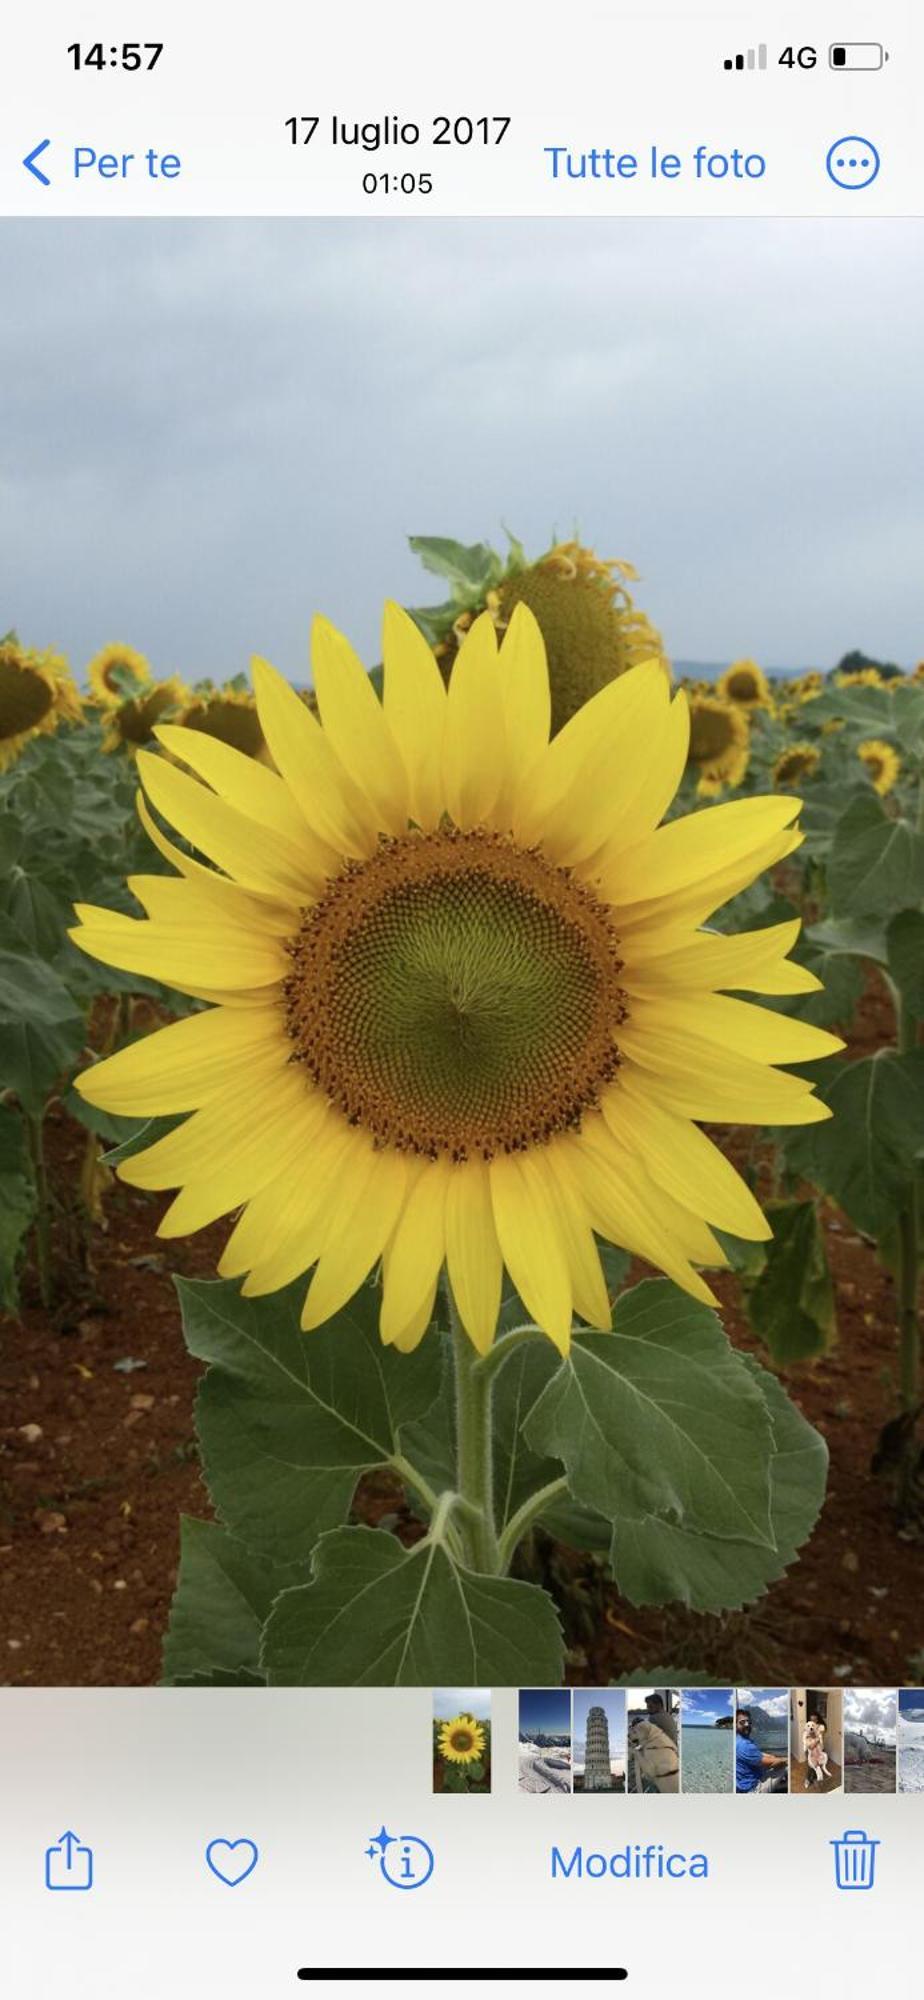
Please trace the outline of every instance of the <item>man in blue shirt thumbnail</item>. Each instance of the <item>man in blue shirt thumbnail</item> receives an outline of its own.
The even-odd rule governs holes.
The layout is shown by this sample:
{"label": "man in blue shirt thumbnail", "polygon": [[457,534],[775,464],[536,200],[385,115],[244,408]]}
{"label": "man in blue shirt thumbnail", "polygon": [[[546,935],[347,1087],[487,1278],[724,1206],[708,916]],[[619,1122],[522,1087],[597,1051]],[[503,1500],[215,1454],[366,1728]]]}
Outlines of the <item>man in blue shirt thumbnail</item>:
{"label": "man in blue shirt thumbnail", "polygon": [[749,1709],[739,1708],[736,1712],[736,1791],[740,1793],[785,1789],[785,1780],[782,1775],[788,1761],[786,1757],[762,1751],[751,1735],[751,1715]]}

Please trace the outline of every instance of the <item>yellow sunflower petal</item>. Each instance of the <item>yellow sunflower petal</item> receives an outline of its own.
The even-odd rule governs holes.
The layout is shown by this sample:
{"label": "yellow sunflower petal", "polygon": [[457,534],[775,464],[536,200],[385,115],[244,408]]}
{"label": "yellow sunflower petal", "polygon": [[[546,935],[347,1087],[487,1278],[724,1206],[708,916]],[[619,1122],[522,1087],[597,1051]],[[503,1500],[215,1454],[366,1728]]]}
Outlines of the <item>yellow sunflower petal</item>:
{"label": "yellow sunflower petal", "polygon": [[612,1313],[605,1279],[585,1203],[570,1166],[567,1149],[554,1142],[545,1149],[543,1164],[552,1190],[570,1274],[575,1308],[591,1328],[608,1331],[612,1323]]}
{"label": "yellow sunflower petal", "polygon": [[297,906],[256,894],[213,872],[206,872],[205,879],[181,878],[160,875],[127,877],[127,885],[152,920],[169,924],[213,924],[220,922],[280,937],[290,936],[298,928],[299,916]]}
{"label": "yellow sunflower petal", "polygon": [[599,1115],[587,1121],[579,1140],[566,1141],[569,1163],[596,1228],[608,1239],[667,1273],[685,1292],[707,1304],[715,1305],[714,1295],[674,1239],[659,1209],[657,1193],[647,1176],[634,1173],[632,1156],[619,1146]]}
{"label": "yellow sunflower petal", "polygon": [[344,767],[371,805],[379,826],[390,833],[404,832],[408,816],[408,778],[383,709],[367,672],[344,636],[325,619],[317,616],[312,626],[312,661],[316,693],[325,735]]}
{"label": "yellow sunflower petal", "polygon": [[443,783],[447,809],[457,827],[465,831],[488,819],[499,796],[504,772],[505,734],[495,628],[489,612],[477,618],[462,642],[453,667],[449,690],[443,750]]}
{"label": "yellow sunflower petal", "polygon": [[408,808],[410,818],[427,832],[438,824],[444,806],[441,769],[447,702],[446,689],[435,656],[412,618],[395,603],[385,604],[382,641],[384,669],[383,699],[385,715],[407,771],[409,789]]}
{"label": "yellow sunflower petal", "polygon": [[479,1352],[485,1354],[492,1344],[500,1307],[502,1275],[502,1258],[494,1221],[488,1168],[483,1162],[473,1161],[454,1167],[447,1185],[445,1221],[447,1269],[455,1303],[465,1331]]}
{"label": "yellow sunflower petal", "polygon": [[370,852],[375,840],[374,818],[338,761],[320,725],[293,688],[269,663],[255,656],[251,666],[260,723],[275,766],[287,784],[309,828],[338,853],[362,858]]}
{"label": "yellow sunflower petal", "polygon": [[288,961],[276,939],[216,924],[206,933],[201,924],[175,925],[130,918],[114,912],[83,905],[74,905],[82,926],[67,933],[88,956],[124,971],[154,978],[186,990],[187,982],[208,982],[255,991],[279,983],[288,969]]}
{"label": "yellow sunflower petal", "polygon": [[340,1189],[338,1201],[328,1215],[326,1231],[317,1266],[309,1286],[301,1317],[302,1330],[308,1331],[322,1324],[342,1307],[365,1280],[389,1239],[402,1204],[407,1180],[407,1166],[403,1157],[395,1151],[370,1151],[365,1174],[355,1167]]}
{"label": "yellow sunflower petal", "polygon": [[[245,1202],[229,1236],[217,1267],[221,1277],[241,1277],[278,1251],[281,1244],[290,1242],[296,1234],[293,1218],[294,1209],[308,1199],[320,1202],[330,1161],[343,1155],[349,1141],[342,1122],[319,1093],[306,1094],[304,1111],[285,1136],[281,1134],[273,1177]],[[308,1256],[292,1275],[299,1275],[311,1260]]]}
{"label": "yellow sunflower petal", "polygon": [[445,1214],[447,1189],[453,1170],[448,1160],[425,1162],[416,1176],[410,1179],[404,1205],[384,1255],[383,1284],[380,1329],[383,1342],[401,1347],[404,1330],[415,1325],[424,1300],[432,1298],[445,1255]]}
{"label": "yellow sunflower petal", "polygon": [[429,1328],[434,1312],[437,1280],[434,1280],[416,1313],[393,1331],[389,1338],[383,1333],[382,1338],[384,1344],[394,1346],[399,1352],[406,1353],[414,1351]]}
{"label": "yellow sunflower petal", "polygon": [[624,905],[673,895],[693,886],[712,870],[727,869],[744,860],[768,840],[788,827],[801,808],[800,799],[771,796],[732,801],[670,822],[613,861],[600,878],[602,892],[612,901]]}
{"label": "yellow sunflower petal", "polygon": [[[514,829],[518,840],[528,845],[538,840],[549,841],[553,824],[567,824],[570,817],[579,821],[582,814],[581,785],[592,781],[598,794],[602,791],[612,799],[615,790],[614,772],[625,757],[626,743],[636,738],[638,718],[656,698],[655,689],[660,685],[662,707],[666,703],[667,685],[660,667],[648,661],[612,680],[579,709],[549,744],[522,795]],[[607,761],[605,751],[609,752],[609,783],[601,766]]]}
{"label": "yellow sunflower petal", "polygon": [[[615,717],[575,759],[571,782],[556,805],[544,815],[540,837],[544,849],[561,865],[574,866],[603,851],[607,854],[614,839],[621,854],[624,843],[619,826],[629,824],[650,778],[661,796],[664,772],[668,765],[670,689],[661,667],[653,663],[625,674],[633,700],[625,702],[615,729]],[[580,717],[575,717],[562,734],[573,728]],[[651,830],[646,816],[643,820],[645,831]],[[520,838],[526,837],[521,819]],[[675,781],[668,797],[677,789]]]}
{"label": "yellow sunflower petal", "polygon": [[304,1080],[288,1071],[279,1073],[272,1058],[250,1064],[248,1086],[233,1100],[220,1097],[195,1110],[184,1123],[142,1151],[121,1162],[118,1169],[121,1178],[133,1186],[155,1190],[180,1187],[188,1180],[209,1174],[217,1157],[238,1148],[251,1161],[265,1154],[272,1172],[278,1138],[305,1102]]}
{"label": "yellow sunflower petal", "polygon": [[75,1089],[89,1102],[116,1115],[147,1117],[195,1110],[226,1087],[230,1068],[268,1053],[284,1068],[291,1047],[282,1034],[276,1007],[250,1007],[231,1010],[219,1008],[186,1017],[138,1040],[75,1078]]}
{"label": "yellow sunflower petal", "polygon": [[136,762],[150,803],[191,843],[245,886],[284,897],[311,895],[318,882],[307,855],[274,829],[261,827],[195,779],[150,752],[140,751]]}
{"label": "yellow sunflower petal", "polygon": [[504,714],[506,751],[504,775],[492,816],[495,825],[505,828],[514,823],[522,790],[548,746],[551,727],[551,697],[544,643],[537,619],[526,604],[515,605],[499,651],[500,688]]}
{"label": "yellow sunflower petal", "polygon": [[368,1143],[338,1117],[325,1127],[310,1149],[307,1170],[296,1176],[288,1197],[269,1222],[259,1257],[255,1259],[241,1288],[244,1296],[255,1296],[281,1289],[315,1264],[325,1237],[327,1213],[337,1199],[340,1181],[352,1174],[354,1162],[361,1171]]}
{"label": "yellow sunflower petal", "polygon": [[[798,830],[775,835],[737,860],[691,881],[685,889],[619,906],[618,924],[621,936],[634,939],[637,934],[683,923],[694,926],[699,924],[760,875],[802,845],[804,835]],[[608,897],[605,875],[596,884],[602,895]]]}
{"label": "yellow sunflower petal", "polygon": [[680,1055],[676,1038],[651,1029],[640,1031],[625,1023],[620,1029],[621,1052],[641,1071],[640,1082],[647,1073],[657,1078],[658,1097],[667,1107],[704,1122],[744,1124],[819,1122],[831,1115],[805,1080],[780,1070],[721,1051],[703,1038],[688,1038]]}
{"label": "yellow sunflower petal", "polygon": [[605,1096],[601,1108],[608,1127],[629,1151],[639,1152],[652,1179],[685,1206],[695,1194],[706,1220],[716,1227],[749,1240],[765,1240],[773,1234],[756,1200],[728,1160],[696,1124],[665,1109],[652,1092],[639,1082],[639,1073],[627,1064],[615,1087]]}
{"label": "yellow sunflower petal", "polygon": [[537,1324],[545,1331],[564,1355],[569,1350],[572,1319],[572,1293],[568,1264],[550,1191],[533,1155],[496,1156],[490,1163],[490,1188],[495,1222],[502,1255],[515,1287]]}
{"label": "yellow sunflower petal", "polygon": [[786,956],[797,942],[801,928],[799,918],[756,931],[727,935],[717,932],[694,932],[672,947],[670,932],[643,934],[629,946],[624,977],[629,990],[657,991],[662,988],[747,990],[772,995],[807,993],[820,989],[821,981],[807,969]]}
{"label": "yellow sunflower petal", "polygon": [[270,828],[304,851],[314,871],[321,872],[333,862],[336,851],[311,835],[286,783],[276,772],[217,737],[202,731],[165,723],[153,731],[159,742],[217,793],[247,817]]}
{"label": "yellow sunflower petal", "polygon": [[811,1024],[753,1003],[710,992],[685,996],[674,992],[634,997],[630,1016],[633,1028],[645,1033],[649,1026],[666,1036],[674,1036],[679,1057],[689,1048],[691,1037],[700,1037],[717,1044],[723,1063],[729,1053],[760,1063],[787,1064],[811,1062],[839,1052],[844,1046],[842,1039]]}
{"label": "yellow sunflower petal", "polygon": [[616,860],[621,849],[635,845],[655,831],[675,796],[686,765],[689,736],[689,709],[682,691],[670,702],[661,725],[650,745],[639,745],[637,773],[613,799],[604,845],[589,856],[581,871],[593,876],[607,872]]}

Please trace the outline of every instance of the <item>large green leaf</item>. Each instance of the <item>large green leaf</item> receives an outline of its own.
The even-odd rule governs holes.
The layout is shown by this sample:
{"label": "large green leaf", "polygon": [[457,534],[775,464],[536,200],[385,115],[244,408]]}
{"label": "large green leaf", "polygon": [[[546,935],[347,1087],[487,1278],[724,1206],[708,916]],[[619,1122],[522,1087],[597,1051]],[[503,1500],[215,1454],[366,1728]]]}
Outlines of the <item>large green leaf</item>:
{"label": "large green leaf", "polygon": [[19,1300],[17,1270],[23,1243],[35,1214],[36,1196],[21,1117],[9,1107],[0,1106],[0,1307],[14,1314],[18,1309]]}
{"label": "large green leaf", "polygon": [[825,958],[844,956],[869,959],[878,964],[886,965],[888,955],[885,929],[871,914],[859,919],[827,919],[807,929],[804,934],[806,944]]}
{"label": "large green leaf", "polygon": [[800,712],[813,727],[835,719],[858,731],[879,736],[890,733],[896,720],[894,698],[887,687],[872,685],[852,685],[841,687],[835,685],[827,688]]}
{"label": "large green leaf", "polygon": [[886,935],[889,970],[907,1008],[919,1019],[924,1017],[924,910],[903,910],[890,921]]}
{"label": "large green leaf", "polygon": [[264,1636],[263,1665],[271,1685],[482,1685],[559,1684],[563,1663],[562,1640],[555,1611],[548,1594],[533,1585],[475,1574],[459,1566],[441,1542],[426,1540],[407,1551],[388,1533],[352,1526],[323,1536],[315,1551],[315,1582],[283,1593],[274,1606]]}
{"label": "large green leaf", "polygon": [[502,566],[495,552],[486,544],[464,545],[450,538],[418,536],[411,535],[408,539],[411,550],[418,556],[426,570],[447,580],[453,589],[457,589],[466,595],[485,589],[501,570]]}
{"label": "large green leaf", "polygon": [[67,925],[74,920],[70,905],[51,890],[37,877],[15,867],[3,890],[2,905],[4,911],[31,948],[43,958],[50,961],[60,951],[65,941]]}
{"label": "large green leaf", "polygon": [[0,1019],[0,1087],[12,1089],[27,1113],[34,1117],[40,1116],[54,1086],[73,1069],[84,1043],[85,1027],[82,1019],[76,1016],[58,1025],[36,1025],[26,1019],[16,1022]]}
{"label": "large green leaf", "polygon": [[858,917],[870,914],[880,918],[924,901],[924,837],[905,820],[888,817],[875,793],[855,798],[836,826],[828,862],[828,883],[833,914]]}
{"label": "large green leaf", "polygon": [[54,969],[33,952],[10,918],[2,916],[3,938],[0,944],[0,1086],[14,1090],[28,1114],[38,1115],[53,1085],[72,1067],[84,1042],[85,1026],[73,997]]}
{"label": "large green leaf", "polygon": [[164,1680],[171,1682],[211,1679],[217,1674],[261,1679],[260,1652],[262,1632],[274,1600],[284,1588],[307,1581],[311,1564],[278,1566],[259,1556],[216,1524],[182,1517],[179,1575],[164,1646]]}
{"label": "large green leaf", "polygon": [[824,1236],[814,1200],[779,1202],[767,1211],[774,1238],[767,1244],[764,1268],[754,1284],[746,1290],[746,1307],[751,1324],[767,1345],[775,1362],[780,1366],[822,1354],[836,1338],[836,1313],[834,1289],[827,1259]]}
{"label": "large green leaf", "polygon": [[738,1609],[757,1598],[784,1573],[812,1532],[824,1498],[828,1452],[823,1440],[788,1397],[777,1379],[747,1356],[740,1358],[764,1397],[773,1427],[774,1454],[771,1465],[771,1515],[776,1548],[767,1550],[751,1543],[697,1535],[664,1520],[615,1524],[611,1562],[621,1593],[638,1606],[681,1603],[702,1613]]}
{"label": "large green leaf", "polygon": [[800,1130],[785,1142],[788,1163],[841,1205],[857,1228],[875,1237],[885,1234],[898,1212],[904,1207],[915,1162],[924,1150],[924,1050],[902,1054],[886,1049],[851,1064],[839,1064],[834,1075],[825,1078],[818,1089],[833,1113],[830,1121]]}
{"label": "large green leaf", "polygon": [[263,1299],[244,1299],[235,1283],[177,1280],[186,1340],[192,1354],[210,1364],[198,1395],[197,1416],[206,1473],[213,1500],[230,1531],[279,1562],[298,1561],[308,1554],[317,1536],[345,1518],[360,1473],[389,1461],[399,1448],[401,1425],[423,1415],[440,1391],[438,1344],[425,1339],[412,1356],[382,1347],[377,1326],[379,1295],[370,1284],[362,1288],[344,1311],[309,1336],[298,1327],[305,1281]]}
{"label": "large green leaf", "polygon": [[494,1397],[495,1481],[495,1507],[498,1526],[503,1528],[526,1499],[562,1474],[561,1461],[533,1451],[527,1437],[525,1421],[558,1367],[558,1356],[551,1342],[544,1335],[519,1347],[506,1363],[497,1380]]}
{"label": "large green leaf", "polygon": [[22,850],[23,840],[23,831],[20,823],[13,813],[3,809],[0,813],[0,878],[7,876],[14,867]]}
{"label": "large green leaf", "polygon": [[771,1424],[762,1395],[710,1309],[689,1299],[667,1280],[645,1281],[617,1303],[614,1333],[580,1335],[526,1421],[526,1437],[535,1452],[562,1460],[572,1497],[614,1521],[663,1514],[700,1531],[772,1546],[770,1515]]}

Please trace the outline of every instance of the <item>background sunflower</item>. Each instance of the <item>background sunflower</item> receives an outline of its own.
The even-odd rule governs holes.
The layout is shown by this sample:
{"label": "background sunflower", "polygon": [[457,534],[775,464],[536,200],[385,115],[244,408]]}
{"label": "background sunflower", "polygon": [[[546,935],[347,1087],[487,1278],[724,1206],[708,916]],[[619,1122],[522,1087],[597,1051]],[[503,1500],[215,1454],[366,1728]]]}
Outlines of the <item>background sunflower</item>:
{"label": "background sunflower", "polygon": [[39,652],[23,648],[13,633],[0,640],[0,771],[8,769],[18,758],[27,744],[36,737],[53,733],[62,722],[78,724],[84,720],[79,694],[65,659],[51,651]]}

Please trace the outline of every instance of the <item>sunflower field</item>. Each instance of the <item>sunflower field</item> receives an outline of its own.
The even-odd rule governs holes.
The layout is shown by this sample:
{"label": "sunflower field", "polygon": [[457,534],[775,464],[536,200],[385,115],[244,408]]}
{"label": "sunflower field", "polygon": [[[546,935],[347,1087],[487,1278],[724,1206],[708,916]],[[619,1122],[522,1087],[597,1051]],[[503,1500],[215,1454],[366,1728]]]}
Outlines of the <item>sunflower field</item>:
{"label": "sunflower field", "polygon": [[263,659],[224,686],[156,675],[134,648],[107,644],[76,683],[64,659],[10,633],[0,644],[0,1587],[9,1679],[42,1683],[544,1685],[624,1676],[899,1681],[920,1675],[924,1469],[919,1309],[924,1090],[924,677],[858,656],[783,680],[743,657],[707,683],[680,677],[634,592],[635,571],[571,541],[541,553],[413,538],[444,599],[422,609],[385,605],[380,661],[364,662],[322,616],[312,626],[311,685],[298,690]]}

